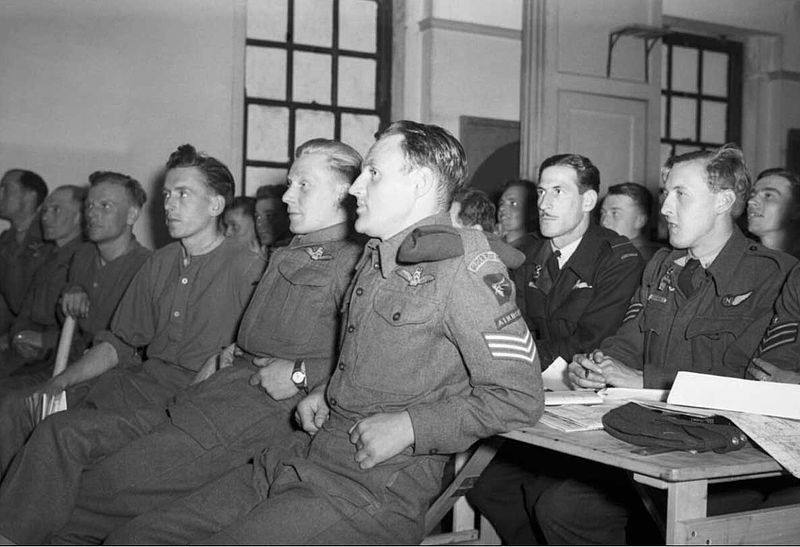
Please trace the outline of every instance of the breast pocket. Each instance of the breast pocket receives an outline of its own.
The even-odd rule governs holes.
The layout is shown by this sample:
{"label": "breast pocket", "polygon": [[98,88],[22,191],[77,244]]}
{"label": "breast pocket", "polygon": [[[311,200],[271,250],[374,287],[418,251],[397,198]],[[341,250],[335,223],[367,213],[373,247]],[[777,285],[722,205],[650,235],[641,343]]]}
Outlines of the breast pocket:
{"label": "breast pocket", "polygon": [[360,344],[359,365],[354,372],[354,379],[358,385],[387,393],[393,395],[416,394],[436,380],[437,369],[433,359],[437,337],[436,322],[439,306],[437,302],[426,298],[388,291],[383,291],[376,294],[373,304],[373,310],[376,320],[366,327],[368,336],[362,337],[364,344]]}
{"label": "breast pocket", "polygon": [[285,282],[283,291],[275,291],[274,297],[280,301],[268,306],[273,314],[277,313],[278,320],[273,317],[270,322],[273,326],[274,336],[278,339],[290,343],[294,346],[302,345],[308,342],[315,331],[318,324],[323,321],[330,322],[331,316],[335,316],[337,312],[334,301],[330,298],[330,285],[333,278],[330,269],[317,267],[313,265],[299,265],[285,262],[279,265],[278,269]]}

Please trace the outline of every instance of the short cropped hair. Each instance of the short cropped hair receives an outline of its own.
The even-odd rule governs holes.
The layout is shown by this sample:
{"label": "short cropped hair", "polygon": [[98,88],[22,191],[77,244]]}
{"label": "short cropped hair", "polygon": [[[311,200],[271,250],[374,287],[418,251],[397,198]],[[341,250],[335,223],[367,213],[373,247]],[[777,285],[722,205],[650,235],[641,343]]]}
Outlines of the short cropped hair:
{"label": "short cropped hair", "polygon": [[791,203],[790,207],[792,220],[800,220],[800,176],[793,172],[783,168],[770,168],[760,172],[756,177],[756,181],[769,176],[778,176],[788,181],[791,189]]}
{"label": "short cropped hair", "polygon": [[653,198],[651,192],[644,186],[640,184],[632,182],[626,182],[610,186],[606,195],[624,195],[629,197],[639,209],[642,214],[649,218],[652,210],[653,202]]}
{"label": "short cropped hair", "polygon": [[238,196],[233,199],[231,204],[228,208],[229,211],[240,210],[244,215],[254,219],[255,215],[255,208],[256,198],[247,196]]}
{"label": "short cropped hair", "polygon": [[280,201],[287,188],[287,184],[266,184],[259,187],[256,192],[256,200],[269,199],[275,199]]}
{"label": "short cropped hair", "polygon": [[304,155],[318,153],[327,155],[329,167],[335,172],[340,174],[346,179],[348,183],[352,183],[359,176],[361,168],[362,158],[360,154],[350,146],[339,141],[329,139],[317,138],[305,142],[296,149],[295,158],[299,158]]}
{"label": "short cropped hair", "polygon": [[125,189],[129,197],[134,205],[141,209],[147,200],[147,196],[145,191],[137,180],[127,175],[121,173],[110,171],[96,171],[89,175],[89,182],[92,187],[104,182],[106,182],[120,186]]}
{"label": "short cropped hair", "polygon": [[10,176],[15,176],[18,183],[26,191],[35,193],[37,206],[41,205],[48,193],[48,188],[43,178],[33,171],[21,169],[10,169],[4,174],[2,178]]}
{"label": "short cropped hair", "polygon": [[226,208],[233,200],[235,185],[234,178],[227,166],[215,158],[199,152],[190,144],[185,144],[178,147],[170,156],[166,164],[167,169],[191,167],[197,168],[204,176],[207,186],[216,194],[224,198]]}
{"label": "short cropped hair", "polygon": [[69,191],[72,200],[78,204],[81,209],[86,198],[88,192],[88,188],[84,186],[70,185],[63,185],[54,189],[53,192],[66,190]]}
{"label": "short cropped hair", "polygon": [[598,169],[589,158],[578,154],[560,154],[549,157],[542,162],[539,169],[539,180],[546,168],[557,166],[564,166],[573,168],[577,175],[579,192],[582,194],[589,190],[593,190],[599,193],[600,185],[600,174]]}
{"label": "short cropped hair", "polygon": [[485,232],[492,232],[494,229],[496,208],[489,197],[485,192],[475,189],[462,189],[454,194],[453,201],[462,204],[458,216],[464,226],[469,226],[480,225]]}
{"label": "short cropped hair", "polygon": [[738,218],[744,210],[749,197],[752,184],[752,179],[741,149],[734,144],[729,143],[717,149],[699,151],[695,151],[669,158],[661,171],[662,181],[666,182],[668,176],[674,166],[683,163],[694,161],[700,161],[704,163],[708,177],[707,183],[713,192],[729,189],[735,193],[735,201],[731,209],[732,218]]}
{"label": "short cropped hair", "polygon": [[401,146],[405,156],[407,169],[424,167],[430,169],[437,178],[439,194],[439,205],[446,209],[450,206],[455,192],[462,188],[465,183],[468,172],[466,154],[460,142],[449,132],[440,126],[415,122],[406,120],[401,120],[393,123],[377,135],[378,139],[398,134],[404,138]]}

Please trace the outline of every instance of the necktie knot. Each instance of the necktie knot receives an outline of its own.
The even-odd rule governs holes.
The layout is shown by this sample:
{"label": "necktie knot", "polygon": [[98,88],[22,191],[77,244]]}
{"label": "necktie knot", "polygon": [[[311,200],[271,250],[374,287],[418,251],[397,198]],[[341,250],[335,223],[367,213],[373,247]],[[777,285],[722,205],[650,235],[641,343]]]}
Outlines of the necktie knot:
{"label": "necktie knot", "polygon": [[561,251],[556,249],[552,253],[548,259],[546,266],[551,279],[554,283],[560,273],[560,269],[558,260],[561,255]]}
{"label": "necktie knot", "polygon": [[695,272],[700,266],[699,260],[695,259],[689,259],[679,274],[678,279],[678,286],[685,296],[690,297],[693,293],[695,289],[693,282],[693,277]]}

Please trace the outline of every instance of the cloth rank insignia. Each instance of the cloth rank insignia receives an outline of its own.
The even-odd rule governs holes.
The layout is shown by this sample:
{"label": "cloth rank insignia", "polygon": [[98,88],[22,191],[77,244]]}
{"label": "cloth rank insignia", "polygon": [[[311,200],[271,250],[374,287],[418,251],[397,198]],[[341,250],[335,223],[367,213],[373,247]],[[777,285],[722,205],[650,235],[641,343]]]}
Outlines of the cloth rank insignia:
{"label": "cloth rank insignia", "polygon": [[752,295],[753,291],[748,292],[743,294],[737,295],[727,295],[723,297],[721,303],[723,307],[734,307],[740,304],[746,300]]}
{"label": "cloth rank insignia", "polygon": [[491,251],[487,251],[481,253],[474,258],[467,267],[469,271],[473,273],[477,273],[480,268],[488,262],[495,262],[502,263],[498,256],[495,252]]}
{"label": "cloth rank insignia", "polygon": [[436,277],[433,275],[424,273],[422,265],[417,265],[412,273],[405,269],[400,269],[396,270],[397,275],[403,278],[407,282],[409,286],[413,287],[433,281]]}
{"label": "cloth rank insignia", "polygon": [[572,288],[572,290],[579,289],[589,288],[590,290],[593,286],[584,281],[580,280],[578,280]]}
{"label": "cloth rank insignia", "polygon": [[658,286],[658,291],[664,291],[667,287],[670,291],[674,291],[675,289],[672,283],[672,275],[674,271],[674,265],[671,265],[666,271],[659,281]]}
{"label": "cloth rank insignia", "polygon": [[536,346],[529,330],[526,327],[524,335],[503,334],[495,333],[483,333],[483,337],[486,344],[492,357],[496,359],[509,359],[522,361],[532,365],[534,361],[536,353]]}
{"label": "cloth rank insignia", "polygon": [[325,254],[324,247],[321,246],[317,247],[306,247],[305,251],[309,256],[311,260],[315,261],[328,260],[332,260],[333,257],[329,254]]}
{"label": "cloth rank insignia", "polygon": [[756,354],[759,356],[785,345],[793,343],[797,340],[800,323],[796,322],[790,322],[786,323],[778,323],[770,325],[767,329],[760,343]]}
{"label": "cloth rank insignia", "polygon": [[492,291],[499,304],[502,305],[509,301],[512,293],[512,285],[510,280],[503,274],[489,274],[483,277],[485,283]]}
{"label": "cloth rank insignia", "polygon": [[534,270],[533,274],[530,282],[529,280],[528,286],[532,288],[536,288],[538,280],[540,276],[543,266],[539,264],[536,264]]}
{"label": "cloth rank insignia", "polygon": [[640,302],[632,302],[629,306],[624,316],[622,323],[625,323],[636,318],[641,311],[645,306]]}

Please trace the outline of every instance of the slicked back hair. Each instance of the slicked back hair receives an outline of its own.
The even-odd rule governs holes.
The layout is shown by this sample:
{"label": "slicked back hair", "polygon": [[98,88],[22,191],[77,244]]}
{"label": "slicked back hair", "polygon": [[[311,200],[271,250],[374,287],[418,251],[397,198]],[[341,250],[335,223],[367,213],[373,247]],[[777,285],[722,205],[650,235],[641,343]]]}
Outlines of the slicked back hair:
{"label": "slicked back hair", "polygon": [[630,197],[639,210],[643,214],[649,219],[652,210],[653,202],[653,197],[649,190],[644,186],[640,184],[632,182],[627,182],[613,185],[608,188],[607,196],[614,195],[624,195]]}
{"label": "slicked back hair", "polygon": [[328,164],[331,170],[341,175],[350,185],[359,176],[361,168],[362,158],[360,154],[354,149],[348,145],[339,141],[329,139],[317,138],[305,142],[296,149],[295,158],[299,158],[304,155],[317,153],[325,155],[328,159]]}
{"label": "slicked back hair", "polygon": [[240,210],[244,215],[249,217],[254,220],[255,216],[255,208],[256,198],[247,196],[238,196],[233,199],[231,204],[228,208],[229,211]]}
{"label": "slicked back hair", "polygon": [[287,188],[287,184],[266,184],[259,187],[256,192],[256,200],[269,199],[274,199],[280,201]]}
{"label": "slicked back hair", "polygon": [[600,185],[600,174],[598,169],[589,158],[578,154],[574,154],[570,153],[551,156],[544,160],[540,166],[539,171],[539,180],[546,168],[557,166],[564,166],[573,168],[577,175],[579,192],[582,194],[589,190],[593,190],[599,193]]}
{"label": "slicked back hair", "polygon": [[462,189],[454,194],[453,201],[462,204],[458,216],[464,226],[480,225],[485,232],[492,232],[494,229],[496,208],[489,197],[486,193],[476,189]]}
{"label": "slicked back hair", "polygon": [[7,177],[14,176],[21,187],[26,191],[35,193],[37,206],[41,205],[48,193],[48,188],[44,180],[35,172],[28,170],[15,168],[9,170],[3,175],[3,179]]}
{"label": "slicked back hair", "polygon": [[136,206],[141,209],[147,200],[147,196],[145,191],[137,180],[127,175],[111,171],[96,171],[89,175],[89,180],[90,186],[95,186],[101,183],[106,182],[120,186],[125,189],[132,203]]}
{"label": "slicked back hair", "polygon": [[406,120],[402,120],[391,124],[377,136],[378,139],[398,134],[404,138],[401,146],[405,156],[407,170],[424,167],[431,170],[437,179],[439,199],[439,206],[445,211],[450,206],[455,192],[462,188],[466,181],[468,170],[466,155],[461,143],[449,132],[440,126],[415,122]]}
{"label": "slicked back hair", "polygon": [[704,163],[707,175],[707,183],[713,192],[729,189],[735,191],[735,201],[731,209],[731,216],[735,219],[739,217],[745,209],[752,185],[752,179],[741,149],[734,144],[729,143],[717,149],[691,152],[670,158],[665,164],[661,171],[662,181],[666,182],[668,176],[674,166],[683,163],[699,161]]}
{"label": "slicked back hair", "polygon": [[234,178],[227,166],[215,158],[197,151],[191,144],[185,144],[178,147],[170,156],[166,164],[166,169],[193,167],[199,170],[203,175],[208,188],[214,193],[224,198],[225,202],[225,208],[229,206],[233,199],[235,186]]}

